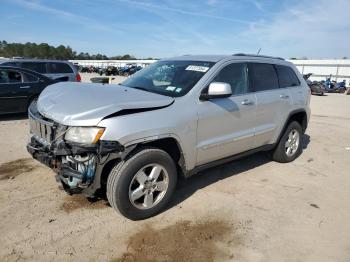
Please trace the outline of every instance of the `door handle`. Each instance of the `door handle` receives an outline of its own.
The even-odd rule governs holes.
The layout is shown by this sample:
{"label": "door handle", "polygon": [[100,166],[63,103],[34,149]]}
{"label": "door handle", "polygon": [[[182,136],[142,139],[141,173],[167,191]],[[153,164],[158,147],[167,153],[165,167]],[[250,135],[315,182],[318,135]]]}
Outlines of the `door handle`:
{"label": "door handle", "polygon": [[31,88],[31,86],[20,86],[21,89],[26,89]]}
{"label": "door handle", "polygon": [[241,104],[244,105],[252,105],[255,103],[253,101],[246,99],[242,101]]}
{"label": "door handle", "polygon": [[284,99],[288,99],[289,97],[289,95],[282,94],[281,93],[280,98]]}

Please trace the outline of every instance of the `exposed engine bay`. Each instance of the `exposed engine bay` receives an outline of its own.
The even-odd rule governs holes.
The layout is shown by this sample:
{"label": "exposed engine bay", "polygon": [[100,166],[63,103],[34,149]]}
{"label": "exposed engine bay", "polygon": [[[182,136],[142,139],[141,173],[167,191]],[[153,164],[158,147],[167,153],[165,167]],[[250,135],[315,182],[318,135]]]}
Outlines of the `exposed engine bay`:
{"label": "exposed engine bay", "polygon": [[101,174],[106,163],[111,160],[123,157],[123,152],[127,151],[118,142],[112,141],[99,141],[94,144],[84,144],[70,143],[64,140],[64,136],[69,129],[69,127],[56,123],[51,120],[44,118],[37,110],[34,102],[29,109],[30,135],[30,141],[27,146],[28,152],[37,160],[51,168],[57,173],[56,180],[61,184],[61,188],[70,193],[83,193],[88,196],[93,196],[97,190],[101,187]]}

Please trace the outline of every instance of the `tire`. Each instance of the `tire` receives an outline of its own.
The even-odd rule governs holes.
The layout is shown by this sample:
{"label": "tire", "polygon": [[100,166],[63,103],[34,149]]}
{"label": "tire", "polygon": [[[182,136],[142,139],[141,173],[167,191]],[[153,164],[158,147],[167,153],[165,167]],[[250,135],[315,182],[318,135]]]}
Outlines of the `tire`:
{"label": "tire", "polygon": [[[111,206],[117,211],[129,219],[134,220],[139,220],[151,217],[163,211],[169,202],[175,190],[177,182],[177,171],[175,163],[168,153],[162,150],[155,148],[143,148],[136,152],[127,159],[117,164],[111,171],[107,180],[107,198]],[[134,192],[139,191],[142,187],[142,191],[146,190],[141,197],[133,201],[132,198]],[[152,172],[156,166],[157,170],[161,170],[156,181],[151,181]],[[143,178],[145,173],[148,179],[141,185],[138,178],[140,174]],[[161,185],[166,189],[160,192],[157,185]],[[147,205],[152,202],[145,201],[150,199],[154,200],[154,205]],[[147,173],[151,170],[151,173]]]}
{"label": "tire", "polygon": [[[294,121],[288,125],[281,138],[272,155],[273,160],[282,163],[287,163],[292,161],[296,159],[301,153],[302,135],[303,135],[302,128],[298,122]],[[296,145],[291,145],[293,149],[288,150],[286,146],[288,145],[286,141],[290,141],[290,135],[292,131],[294,131],[299,134],[298,135],[298,142],[294,144]],[[294,152],[294,148],[296,148],[295,150]]]}

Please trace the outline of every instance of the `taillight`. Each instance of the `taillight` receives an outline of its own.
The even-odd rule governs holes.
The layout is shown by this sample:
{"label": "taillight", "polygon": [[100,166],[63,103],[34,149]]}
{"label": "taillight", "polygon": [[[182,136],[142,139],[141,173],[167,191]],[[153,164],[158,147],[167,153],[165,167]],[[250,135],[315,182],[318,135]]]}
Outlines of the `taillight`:
{"label": "taillight", "polygon": [[78,74],[77,72],[76,77],[77,82],[81,82],[81,77],[79,73]]}

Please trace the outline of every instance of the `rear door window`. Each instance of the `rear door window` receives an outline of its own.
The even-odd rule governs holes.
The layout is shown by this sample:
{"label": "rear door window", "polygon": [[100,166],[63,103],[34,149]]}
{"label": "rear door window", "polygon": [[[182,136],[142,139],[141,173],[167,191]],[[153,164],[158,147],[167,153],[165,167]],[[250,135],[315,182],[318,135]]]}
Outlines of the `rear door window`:
{"label": "rear door window", "polygon": [[22,62],[22,68],[28,69],[42,74],[47,74],[47,63],[43,62]]}
{"label": "rear door window", "polygon": [[71,67],[67,64],[66,63],[54,62],[50,62],[49,65],[50,69],[50,73],[54,74],[63,73],[73,73],[73,71]]}
{"label": "rear door window", "polygon": [[272,64],[256,63],[249,63],[248,65],[249,83],[249,87],[250,91],[256,92],[268,90],[278,89],[279,85],[277,76],[276,71],[273,65]]}
{"label": "rear door window", "polygon": [[27,73],[23,73],[22,71],[22,76],[24,84],[25,83],[31,83],[38,82],[39,80],[39,78],[33,75]]}
{"label": "rear door window", "polygon": [[246,68],[246,64],[238,63],[231,63],[233,64],[228,65],[221,70],[218,75],[214,78],[213,82],[222,82],[227,83],[231,85],[232,95],[234,95],[243,94],[247,92],[247,81],[246,72],[247,72]]}
{"label": "rear door window", "polygon": [[294,71],[290,67],[281,65],[275,65],[279,81],[279,84],[281,88],[283,88],[295,86],[299,86],[300,84],[300,82]]}

